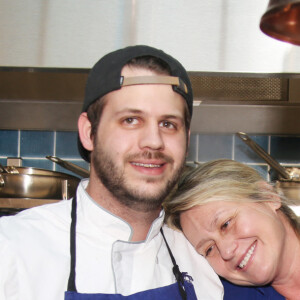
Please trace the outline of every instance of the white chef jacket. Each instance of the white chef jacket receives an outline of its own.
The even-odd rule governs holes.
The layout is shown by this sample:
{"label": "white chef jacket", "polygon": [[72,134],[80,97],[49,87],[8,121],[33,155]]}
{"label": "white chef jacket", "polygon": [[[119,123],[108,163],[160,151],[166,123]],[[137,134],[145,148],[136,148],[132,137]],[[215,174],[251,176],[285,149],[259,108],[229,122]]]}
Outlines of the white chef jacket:
{"label": "white chef jacket", "polygon": [[[128,223],[98,205],[84,190],[88,183],[87,179],[80,182],[77,192],[76,271],[76,285],[79,293],[119,293],[125,295],[172,284],[176,281],[172,271],[173,266],[165,243],[160,232],[164,216],[164,211],[153,223],[144,242],[130,242],[132,234],[132,229]],[[26,210],[14,216],[0,218],[0,300],[63,300],[67,285],[70,269],[70,246],[71,200],[63,200],[57,203],[45,205]],[[186,272],[194,278],[193,282],[198,299],[210,299],[214,300],[223,299],[223,287],[218,277],[203,257],[197,254],[181,233],[164,226],[165,236],[181,272]]]}

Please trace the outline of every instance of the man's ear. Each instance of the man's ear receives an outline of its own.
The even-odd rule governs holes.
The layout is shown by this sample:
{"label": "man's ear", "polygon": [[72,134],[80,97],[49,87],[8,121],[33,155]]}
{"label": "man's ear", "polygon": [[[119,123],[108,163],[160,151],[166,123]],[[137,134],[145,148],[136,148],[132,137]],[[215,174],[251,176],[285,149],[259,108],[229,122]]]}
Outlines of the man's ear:
{"label": "man's ear", "polygon": [[78,123],[78,125],[79,137],[82,144],[85,149],[89,151],[93,151],[94,147],[93,146],[93,141],[91,137],[91,124],[89,120],[88,119],[87,114],[88,113],[84,112],[79,116]]}

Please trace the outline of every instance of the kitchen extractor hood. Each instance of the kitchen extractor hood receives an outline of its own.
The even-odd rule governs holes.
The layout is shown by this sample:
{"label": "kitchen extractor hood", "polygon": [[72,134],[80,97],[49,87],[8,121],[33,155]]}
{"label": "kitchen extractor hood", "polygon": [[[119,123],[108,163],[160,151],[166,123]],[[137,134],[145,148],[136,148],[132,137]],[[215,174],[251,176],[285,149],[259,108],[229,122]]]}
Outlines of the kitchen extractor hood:
{"label": "kitchen extractor hood", "polygon": [[[194,92],[194,112],[192,124],[192,133],[234,133],[238,131],[260,134],[300,134],[300,74],[271,74],[200,72],[188,72],[191,80]],[[2,85],[0,91],[0,129],[56,130],[69,131],[77,130],[77,119],[80,113],[84,94],[85,83],[90,69],[1,67],[0,72],[0,81]]]}

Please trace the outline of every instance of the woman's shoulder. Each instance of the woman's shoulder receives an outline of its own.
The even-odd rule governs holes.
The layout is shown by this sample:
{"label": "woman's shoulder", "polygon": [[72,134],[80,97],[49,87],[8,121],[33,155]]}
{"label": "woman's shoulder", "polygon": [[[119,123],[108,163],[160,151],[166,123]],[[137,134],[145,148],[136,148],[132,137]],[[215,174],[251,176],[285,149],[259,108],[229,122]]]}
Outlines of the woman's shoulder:
{"label": "woman's shoulder", "polygon": [[231,283],[221,278],[221,281],[224,287],[224,300],[232,300],[236,299],[251,300],[267,299],[274,300],[284,300],[285,298],[281,295],[271,286],[256,287],[254,286],[239,286]]}

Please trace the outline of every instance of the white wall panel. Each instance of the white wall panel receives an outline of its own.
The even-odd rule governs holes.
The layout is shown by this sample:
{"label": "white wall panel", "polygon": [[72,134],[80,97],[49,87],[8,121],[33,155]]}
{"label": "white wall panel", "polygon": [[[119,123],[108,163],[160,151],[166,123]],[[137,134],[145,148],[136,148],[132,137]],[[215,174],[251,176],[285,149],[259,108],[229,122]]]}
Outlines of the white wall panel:
{"label": "white wall panel", "polygon": [[90,68],[101,56],[110,51],[125,46],[135,44],[148,44],[162,49],[178,58],[186,67],[190,71],[271,73],[278,72],[300,72],[300,47],[275,40],[262,33],[259,29],[260,18],[267,8],[268,0],[127,0],[0,0],[0,66],[66,67],[83,68]]}

